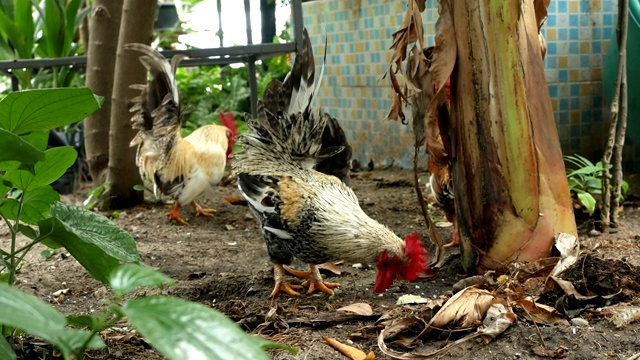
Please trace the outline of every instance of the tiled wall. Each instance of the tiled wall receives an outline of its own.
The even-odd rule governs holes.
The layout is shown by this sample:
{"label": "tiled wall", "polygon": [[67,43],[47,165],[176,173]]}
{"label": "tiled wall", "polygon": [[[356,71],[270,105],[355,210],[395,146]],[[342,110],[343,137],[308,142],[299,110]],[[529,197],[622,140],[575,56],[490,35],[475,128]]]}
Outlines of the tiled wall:
{"label": "tiled wall", "polygon": [[[386,70],[390,55],[391,36],[402,21],[407,4],[407,0],[319,0],[303,3],[304,23],[309,31],[317,55],[322,48],[327,33],[329,46],[321,96],[323,109],[341,120],[347,134],[353,145],[355,158],[366,163],[371,158],[376,162],[411,168],[413,152],[410,126],[385,120],[392,96],[387,79],[380,80]],[[595,159],[602,154],[604,135],[608,130],[608,111],[604,106],[602,91],[602,68],[608,46],[617,18],[617,1],[597,0],[552,0],[549,9],[549,17],[543,29],[548,46],[545,64],[548,83],[564,154],[578,153]],[[437,17],[438,0],[426,0],[427,7],[423,14],[427,44],[433,44]]]}

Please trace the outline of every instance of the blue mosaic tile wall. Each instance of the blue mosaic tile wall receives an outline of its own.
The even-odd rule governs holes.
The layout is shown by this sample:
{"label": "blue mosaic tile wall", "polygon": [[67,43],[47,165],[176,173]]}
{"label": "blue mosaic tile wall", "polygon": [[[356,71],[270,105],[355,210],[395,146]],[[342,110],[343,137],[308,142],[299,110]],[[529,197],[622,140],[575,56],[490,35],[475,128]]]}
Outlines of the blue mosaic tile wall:
{"label": "blue mosaic tile wall", "polygon": [[[401,23],[406,9],[407,0],[322,0],[303,3],[304,24],[309,31],[317,56],[324,48],[325,33],[328,35],[328,53],[321,97],[323,109],[341,121],[354,148],[354,157],[366,163],[370,158],[376,162],[410,168],[413,156],[411,131],[409,126],[385,120],[392,98],[388,80],[381,78],[386,70],[390,55],[391,36]],[[602,87],[602,69],[608,45],[617,20],[617,1],[597,0],[552,0],[549,9],[549,16],[543,32],[548,44],[545,67],[563,152],[567,154],[577,153],[594,158],[601,156],[605,134],[608,130],[608,110],[603,100]],[[427,7],[423,14],[427,44],[433,44],[437,17],[437,0],[426,0]]]}

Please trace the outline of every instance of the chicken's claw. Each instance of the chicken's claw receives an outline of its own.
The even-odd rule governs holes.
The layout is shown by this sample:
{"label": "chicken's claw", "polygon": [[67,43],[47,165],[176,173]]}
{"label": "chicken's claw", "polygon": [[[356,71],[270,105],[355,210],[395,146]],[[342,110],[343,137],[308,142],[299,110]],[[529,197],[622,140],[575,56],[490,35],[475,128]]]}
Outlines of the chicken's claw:
{"label": "chicken's claw", "polygon": [[296,277],[303,279],[309,278],[310,274],[310,272],[308,271],[304,271],[296,270],[290,267],[285,265],[283,268],[286,272]]}
{"label": "chicken's claw", "polygon": [[171,211],[165,214],[169,217],[169,221],[173,220],[182,225],[188,225],[188,223],[180,216],[179,212],[180,208],[180,204],[177,202],[175,202]]}
{"label": "chicken's claw", "polygon": [[301,289],[304,287],[300,285],[295,285],[282,281],[276,281],[276,284],[273,290],[270,295],[270,297],[274,297],[279,293],[277,292],[283,291],[289,295],[292,296],[300,296],[301,294],[295,290]]}
{"label": "chicken's claw", "polygon": [[321,291],[330,295],[333,295],[334,293],[332,289],[341,285],[338,283],[334,283],[324,282],[320,273],[317,265],[309,264],[309,279],[301,285],[309,287],[308,294],[313,293],[317,289]]}
{"label": "chicken's claw", "polygon": [[217,211],[214,209],[207,209],[203,208],[194,201],[191,202],[193,203],[191,203],[195,210],[196,214],[196,216],[210,216]]}
{"label": "chicken's claw", "polygon": [[291,296],[300,296],[300,292],[294,291],[297,289],[301,289],[304,287],[300,285],[293,285],[285,281],[285,269],[282,265],[278,264],[274,264],[274,272],[275,286],[273,290],[270,295],[272,298],[276,296],[279,291],[283,291]]}
{"label": "chicken's claw", "polygon": [[460,241],[459,233],[454,219],[453,226],[453,239],[450,243],[443,245],[443,248],[450,248],[458,246]]}
{"label": "chicken's claw", "polygon": [[334,291],[330,289],[339,287],[341,285],[338,283],[331,283],[320,280],[313,279],[309,279],[302,284],[302,286],[308,286],[309,288],[308,292],[309,294],[313,293],[316,289],[320,291],[330,295],[334,295]]}

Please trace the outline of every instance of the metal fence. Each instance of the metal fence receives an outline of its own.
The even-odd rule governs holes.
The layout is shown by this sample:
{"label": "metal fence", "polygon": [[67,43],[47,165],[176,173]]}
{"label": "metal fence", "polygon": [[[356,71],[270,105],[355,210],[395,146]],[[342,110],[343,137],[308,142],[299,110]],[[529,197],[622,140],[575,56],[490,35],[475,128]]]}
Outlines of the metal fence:
{"label": "metal fence", "polygon": [[[226,65],[238,63],[246,63],[249,74],[250,98],[252,115],[257,117],[258,88],[256,74],[256,61],[265,58],[293,52],[301,46],[303,25],[301,0],[290,0],[293,22],[294,42],[261,44],[252,44],[252,29],[250,17],[250,0],[244,0],[245,17],[247,37],[247,45],[213,48],[179,50],[161,51],[163,55],[168,58],[178,54],[183,54],[189,57],[180,63],[180,67],[190,67],[212,65]],[[24,59],[0,61],[0,70],[11,77],[13,91],[19,90],[18,82],[10,71],[14,69],[38,69],[64,66],[85,67],[87,60],[86,56],[76,56],[72,57],[39,59]],[[217,0],[217,8],[221,9],[221,0]]]}

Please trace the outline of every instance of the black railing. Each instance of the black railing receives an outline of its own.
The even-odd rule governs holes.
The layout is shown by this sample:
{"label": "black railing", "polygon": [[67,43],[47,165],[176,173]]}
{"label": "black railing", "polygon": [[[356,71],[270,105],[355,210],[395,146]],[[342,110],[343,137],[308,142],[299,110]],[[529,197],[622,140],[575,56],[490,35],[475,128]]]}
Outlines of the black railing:
{"label": "black railing", "polygon": [[[179,64],[183,67],[189,67],[211,65],[227,65],[237,63],[244,63],[248,65],[251,106],[252,116],[257,116],[257,107],[258,93],[255,62],[263,58],[294,52],[301,46],[303,23],[301,0],[290,0],[293,23],[294,42],[261,44],[252,44],[252,30],[250,18],[250,0],[244,0],[247,41],[247,45],[213,48],[162,51],[163,55],[168,58],[178,54],[184,54],[190,57]],[[11,72],[14,69],[39,69],[63,66],[85,67],[87,60],[86,56],[75,56],[73,57],[38,59],[25,59],[0,61],[0,70],[12,77],[12,87],[14,91],[20,90],[18,82]],[[217,9],[221,8],[221,0],[217,0]]]}

